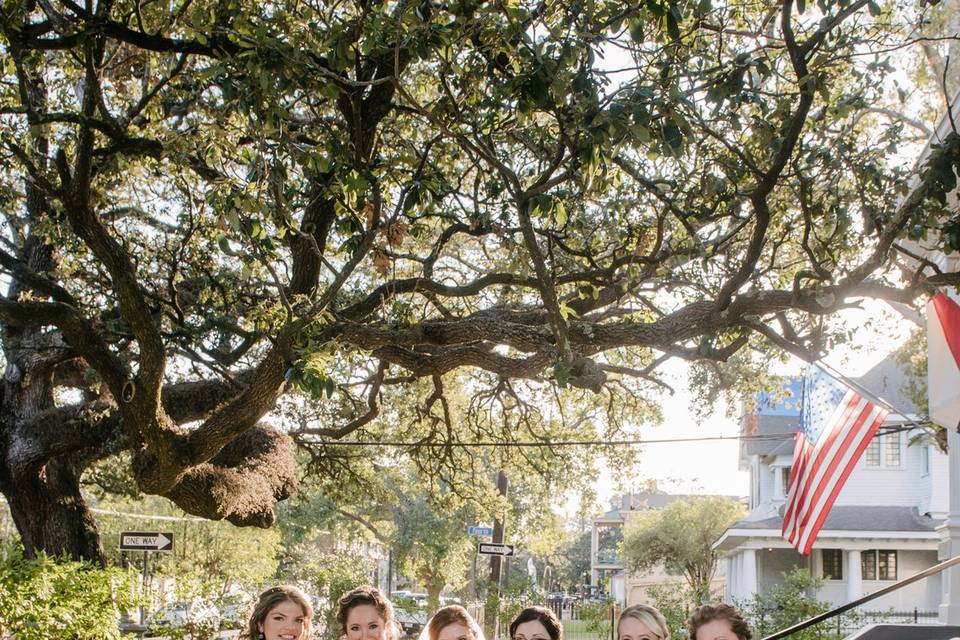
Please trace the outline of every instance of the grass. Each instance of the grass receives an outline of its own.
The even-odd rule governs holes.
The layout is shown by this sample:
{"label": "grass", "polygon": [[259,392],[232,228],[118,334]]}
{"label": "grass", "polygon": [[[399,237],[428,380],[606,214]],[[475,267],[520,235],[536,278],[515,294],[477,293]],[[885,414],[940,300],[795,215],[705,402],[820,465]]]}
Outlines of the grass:
{"label": "grass", "polygon": [[586,629],[591,622],[585,620],[563,620],[562,623],[564,630],[564,636],[565,640],[609,640],[610,635],[608,630],[599,632]]}

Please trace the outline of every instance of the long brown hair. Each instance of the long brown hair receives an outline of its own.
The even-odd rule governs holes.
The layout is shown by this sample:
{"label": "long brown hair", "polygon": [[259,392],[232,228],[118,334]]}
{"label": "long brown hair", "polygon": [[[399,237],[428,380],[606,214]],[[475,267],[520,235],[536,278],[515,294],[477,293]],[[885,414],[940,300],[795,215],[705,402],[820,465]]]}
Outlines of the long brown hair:
{"label": "long brown hair", "polygon": [[340,627],[342,634],[347,635],[346,624],[349,611],[356,606],[365,605],[373,606],[384,620],[384,626],[393,640],[399,639],[400,633],[399,626],[395,619],[392,603],[385,597],[379,589],[371,586],[360,586],[342,595],[338,600],[338,607],[336,617],[337,622]]}
{"label": "long brown hair", "polygon": [[514,638],[519,625],[527,622],[536,621],[540,622],[546,630],[551,640],[563,640],[563,628],[555,613],[551,609],[539,606],[530,606],[520,611],[520,612],[509,625],[509,629],[510,639]]}
{"label": "long brown hair", "polygon": [[313,615],[313,609],[308,597],[303,591],[293,585],[279,585],[267,589],[260,594],[254,608],[246,628],[239,637],[246,640],[256,640],[260,633],[260,626],[272,610],[279,604],[289,601],[299,606],[304,614],[304,626],[301,638],[306,639],[310,637],[311,623]]}

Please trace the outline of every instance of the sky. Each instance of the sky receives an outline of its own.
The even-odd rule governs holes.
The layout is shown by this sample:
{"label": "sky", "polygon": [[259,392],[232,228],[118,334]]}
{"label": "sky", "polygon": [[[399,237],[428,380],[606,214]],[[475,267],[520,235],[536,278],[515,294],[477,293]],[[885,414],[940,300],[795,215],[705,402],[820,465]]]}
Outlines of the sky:
{"label": "sky", "polygon": [[[718,405],[711,416],[699,418],[691,413],[686,362],[671,361],[664,370],[665,378],[677,390],[673,396],[664,395],[662,407],[664,423],[645,429],[641,436],[646,439],[700,438],[720,436],[732,438],[728,441],[669,443],[652,443],[645,446],[640,453],[640,475],[633,479],[619,477],[608,469],[603,469],[594,487],[601,507],[608,510],[612,500],[625,491],[642,489],[644,481],[655,480],[659,489],[672,493],[687,494],[714,494],[744,497],[749,495],[749,473],[738,469],[739,408],[729,418],[726,405]],[[917,325],[883,302],[864,299],[861,309],[843,310],[839,317],[849,327],[855,328],[850,344],[837,348],[823,359],[831,367],[849,377],[861,376],[899,346]],[[775,372],[784,375],[798,375],[803,363],[794,358]]]}

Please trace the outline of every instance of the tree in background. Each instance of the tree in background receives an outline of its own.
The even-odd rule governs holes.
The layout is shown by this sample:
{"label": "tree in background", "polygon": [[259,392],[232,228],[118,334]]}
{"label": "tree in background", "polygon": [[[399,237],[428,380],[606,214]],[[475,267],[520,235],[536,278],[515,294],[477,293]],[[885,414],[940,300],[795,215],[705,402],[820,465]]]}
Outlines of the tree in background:
{"label": "tree in background", "polygon": [[412,491],[399,494],[395,510],[395,531],[391,540],[394,556],[398,569],[415,578],[427,592],[427,611],[430,616],[440,607],[440,594],[448,585],[455,588],[462,586],[466,578],[469,557],[474,550],[474,541],[466,535],[467,526],[476,521],[475,510],[451,497],[444,500],[433,500],[430,496]]}
{"label": "tree in background", "polygon": [[[816,358],[836,339],[830,315],[864,295],[910,302],[960,278],[922,266],[901,285],[892,257],[899,239],[933,232],[946,249],[960,248],[960,219],[944,206],[960,160],[960,135],[935,145],[915,191],[896,148],[902,131],[871,111],[896,63],[891,54],[914,40],[918,8],[860,0],[807,3],[600,0],[591,3],[371,2],[320,3],[195,0],[175,3],[3,0],[0,28],[0,267],[7,290],[0,299],[4,374],[0,388],[0,483],[28,556],[40,550],[103,561],[103,547],[79,483],[86,468],[123,453],[141,492],[165,497],[189,514],[245,526],[270,527],[276,505],[298,490],[295,443],[309,448],[318,474],[345,467],[336,440],[375,441],[402,434],[403,452],[440,481],[482,474],[470,443],[550,442],[567,434],[603,439],[634,432],[664,386],[657,369],[672,357],[695,362],[699,389],[755,384],[753,348]],[[273,412],[296,392],[319,403],[320,420],[291,424]],[[464,392],[461,413],[450,392]]]}
{"label": "tree in background", "polygon": [[[169,531],[175,535],[173,553],[151,553],[150,568],[151,576],[175,579],[179,589],[190,591],[188,595],[213,600],[221,598],[234,589],[254,590],[271,581],[277,573],[282,549],[281,532],[276,529],[239,528],[224,522],[216,522],[189,516],[166,501],[152,496],[144,496],[139,500],[125,500],[117,498],[99,501],[96,515],[105,540],[104,550],[109,564],[140,567],[142,554],[130,552],[125,561],[118,547],[120,531]],[[170,598],[172,594],[153,593],[154,597]]]}
{"label": "tree in background", "polygon": [[643,512],[626,527],[622,549],[625,562],[631,571],[640,572],[663,566],[667,571],[684,576],[695,603],[709,598],[711,582],[720,553],[711,546],[730,525],[743,515],[744,507],[733,499],[717,496],[693,496],[686,499],[673,502],[661,509]]}

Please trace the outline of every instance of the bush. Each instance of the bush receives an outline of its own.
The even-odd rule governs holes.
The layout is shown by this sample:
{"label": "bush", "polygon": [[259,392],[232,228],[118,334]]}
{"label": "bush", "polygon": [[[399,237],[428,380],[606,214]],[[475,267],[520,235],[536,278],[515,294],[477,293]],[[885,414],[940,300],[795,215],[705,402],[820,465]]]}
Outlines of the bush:
{"label": "bush", "polygon": [[7,551],[0,565],[0,634],[11,633],[19,640],[93,640],[113,639],[121,637],[118,626],[121,612],[131,610],[139,606],[138,575],[117,568],[103,569],[89,563],[58,559],[42,555],[34,559],[24,559],[21,552],[15,549]]}
{"label": "bush", "polygon": [[[802,621],[829,610],[831,606],[828,602],[820,601],[809,594],[818,592],[823,580],[812,577],[807,570],[797,568],[783,574],[784,583],[755,596],[751,600],[736,603],[742,612],[751,620],[755,637],[762,637],[787,628]],[[849,612],[837,618],[823,622],[791,635],[791,640],[840,640],[845,634],[837,629],[839,623],[841,630],[855,624],[862,617],[855,612]]]}

